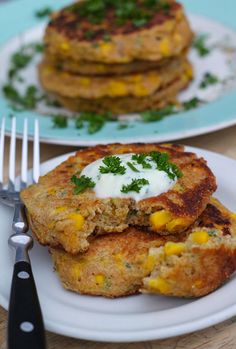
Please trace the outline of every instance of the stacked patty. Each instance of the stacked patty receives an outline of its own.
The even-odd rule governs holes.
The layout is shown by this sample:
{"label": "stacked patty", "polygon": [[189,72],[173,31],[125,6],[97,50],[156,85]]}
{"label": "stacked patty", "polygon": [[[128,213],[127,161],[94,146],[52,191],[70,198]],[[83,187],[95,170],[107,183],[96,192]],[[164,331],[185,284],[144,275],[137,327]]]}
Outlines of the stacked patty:
{"label": "stacked patty", "polygon": [[85,0],[73,4],[54,14],[46,30],[45,37],[45,56],[39,67],[39,78],[44,89],[56,97],[67,108],[76,111],[109,112],[116,114],[142,111],[148,109],[158,109],[175,102],[178,92],[187,86],[193,75],[191,64],[186,57],[193,35],[183,9],[181,5],[174,1],[160,0],[130,0],[115,2],[111,0]]}
{"label": "stacked patty", "polygon": [[[132,144],[128,145],[110,144],[81,150],[46,175],[40,178],[39,182],[22,191],[21,197],[27,208],[31,229],[40,243],[49,246],[55,265],[65,288],[81,293],[111,297],[115,297],[142,292],[147,292],[186,297],[195,297],[204,295],[219,287],[236,269],[236,216],[211,196],[216,189],[215,177],[203,159],[197,157],[194,153],[186,152],[182,146],[166,144]],[[84,171],[102,159],[103,164],[111,164],[111,160],[132,153],[132,159],[138,159],[136,164],[134,160],[129,165],[136,176],[141,166],[150,169],[150,157],[160,160],[155,163],[175,179],[170,188],[160,194],[136,200],[130,194],[119,197],[101,197],[97,194],[94,183],[85,181]],[[115,168],[114,162],[109,171],[118,182],[124,174],[121,164]],[[100,177],[108,172],[100,168]],[[131,190],[139,192],[137,187]]]}

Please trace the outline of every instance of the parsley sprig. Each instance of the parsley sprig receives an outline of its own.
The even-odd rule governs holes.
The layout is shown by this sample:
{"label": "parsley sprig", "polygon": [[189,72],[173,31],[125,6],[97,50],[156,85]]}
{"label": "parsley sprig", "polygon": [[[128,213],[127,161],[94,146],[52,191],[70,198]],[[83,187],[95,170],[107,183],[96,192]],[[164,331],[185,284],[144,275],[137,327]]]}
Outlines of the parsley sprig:
{"label": "parsley sprig", "polygon": [[41,19],[47,17],[51,15],[53,11],[50,7],[47,6],[47,7],[42,8],[36,11],[35,13],[35,17]]}
{"label": "parsley sprig", "polygon": [[169,153],[154,151],[147,153],[136,154],[132,156],[132,160],[136,161],[139,165],[140,163],[144,169],[151,169],[152,167],[150,163],[150,159],[151,160],[155,163],[156,167],[158,170],[166,172],[169,178],[171,179],[180,178],[182,175],[182,173],[178,167],[178,166],[171,162],[170,161]]}
{"label": "parsley sprig", "polygon": [[125,167],[121,165],[121,160],[119,157],[115,156],[108,156],[104,158],[102,162],[103,162],[105,166],[100,166],[99,169],[100,173],[104,173],[102,174],[108,173],[112,173],[116,175],[121,175],[125,174],[126,170],[126,168]]}
{"label": "parsley sprig", "polygon": [[78,13],[80,17],[85,18],[91,23],[96,25],[101,24],[106,15],[107,11],[114,10],[114,18],[115,16],[114,25],[121,26],[130,21],[134,26],[138,28],[143,26],[147,24],[152,17],[155,12],[162,12],[166,15],[170,9],[170,5],[168,1],[164,0],[144,0],[139,2],[139,3],[135,0],[121,0],[117,1],[111,0],[88,0],[80,3],[74,4],[67,9],[72,12]]}
{"label": "parsley sprig", "polygon": [[206,46],[207,35],[205,34],[200,34],[194,39],[192,47],[197,51],[199,56],[202,57],[203,57],[207,56],[210,52],[210,48]]}
{"label": "parsley sprig", "polygon": [[127,193],[131,191],[133,191],[139,193],[142,187],[149,184],[149,181],[147,179],[143,178],[139,179],[133,179],[131,183],[126,185],[123,185],[121,191],[123,193]]}
{"label": "parsley sprig", "polygon": [[82,112],[75,120],[75,128],[80,129],[87,125],[87,130],[89,134],[93,134],[97,132],[102,129],[107,121],[114,121],[114,119],[112,115],[112,113],[109,113],[99,114],[91,112]]}
{"label": "parsley sprig", "polygon": [[140,153],[142,154],[136,154],[132,155],[132,160],[136,161],[138,164],[143,165],[141,166],[145,169],[150,169],[152,168],[151,164],[147,162],[147,158],[148,154],[144,153]]}
{"label": "parsley sprig", "polygon": [[168,153],[155,151],[153,151],[148,154],[156,164],[158,170],[166,172],[169,178],[174,180],[176,177],[179,178],[183,175],[178,166],[171,162],[170,163],[170,158]]}
{"label": "parsley sprig", "polygon": [[202,89],[204,89],[211,85],[214,85],[218,83],[219,82],[219,78],[215,75],[209,72],[206,72],[204,75],[202,80],[199,86]]}
{"label": "parsley sprig", "polygon": [[127,164],[130,168],[132,171],[136,172],[140,172],[134,165],[133,163],[129,162],[127,162]]}
{"label": "parsley sprig", "polygon": [[75,186],[74,193],[77,194],[81,193],[82,192],[88,188],[94,188],[96,184],[95,183],[91,178],[84,175],[80,176],[82,177],[76,177],[78,176],[74,175],[71,177],[71,181]]}

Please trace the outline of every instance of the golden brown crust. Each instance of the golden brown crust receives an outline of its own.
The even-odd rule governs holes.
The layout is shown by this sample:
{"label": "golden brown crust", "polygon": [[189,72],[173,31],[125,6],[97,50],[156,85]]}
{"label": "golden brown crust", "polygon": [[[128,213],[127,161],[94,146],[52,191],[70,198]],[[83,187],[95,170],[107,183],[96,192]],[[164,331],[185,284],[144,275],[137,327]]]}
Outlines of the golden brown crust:
{"label": "golden brown crust", "polygon": [[39,78],[42,85],[45,90],[51,93],[59,94],[61,96],[76,99],[76,98],[89,99],[91,103],[95,100],[107,97],[111,98],[134,97],[146,97],[158,92],[158,90],[170,85],[175,81],[179,79],[184,75],[189,81],[192,77],[192,68],[186,57],[178,57],[164,65],[157,70],[151,70],[145,73],[138,73],[119,76],[92,76],[84,76],[77,74],[72,74],[62,71],[43,61],[39,66]]}
{"label": "golden brown crust", "polygon": [[[152,213],[161,210],[167,210],[171,215],[173,220],[181,218],[182,224],[170,229],[165,226],[157,231],[163,234],[174,233],[182,231],[195,221],[205,208],[212,194],[216,188],[215,178],[203,159],[197,158],[195,154],[181,151],[175,146],[136,143],[127,145],[118,144],[100,145],[90,148],[82,149],[45,176],[41,177],[38,184],[31,186],[21,192],[21,197],[27,208],[33,231],[41,243],[56,246],[61,245],[67,252],[74,253],[87,250],[89,244],[88,240],[89,236],[123,231],[130,225],[144,226],[152,230],[149,218]],[[72,175],[82,170],[85,166],[98,159],[113,154],[149,152],[154,151],[167,152],[170,156],[171,161],[179,167],[183,173],[183,177],[181,177],[171,190],[158,196],[137,202],[131,198],[123,199],[114,198],[100,199],[95,196],[93,190],[89,189],[78,195],[74,194],[74,186],[71,180]],[[74,220],[69,217],[71,213],[78,213],[84,217],[84,225],[79,228]]]}
{"label": "golden brown crust", "polygon": [[79,112],[83,111],[86,112],[105,113],[107,112],[112,113],[115,115],[139,112],[142,112],[148,110],[158,110],[170,105],[175,105],[177,101],[177,96],[179,92],[188,86],[190,79],[187,75],[182,75],[181,77],[172,82],[168,85],[158,90],[154,93],[148,96],[142,97],[134,97],[130,96],[126,97],[115,97],[117,98],[105,97],[96,99],[74,98],[70,98],[62,96],[58,94],[53,94],[54,98],[62,105],[66,108],[72,111]]}
{"label": "golden brown crust", "polygon": [[[212,198],[203,213],[198,219],[188,233],[188,237],[185,243],[185,247],[182,253],[170,255],[166,254],[165,247],[150,249],[149,254],[153,260],[151,275],[143,280],[142,292],[164,294],[168,296],[187,297],[199,297],[207,294],[213,291],[219,287],[235,272],[236,266],[236,215],[227,210],[218,200]],[[199,240],[194,240],[193,233],[208,234],[206,241]]]}
{"label": "golden brown crust", "polygon": [[[187,20],[184,14],[182,6],[178,4],[174,4],[172,10],[171,16],[165,16],[157,20],[155,18],[142,28],[137,29],[121,27],[118,31],[116,26],[114,30],[109,27],[109,32],[111,36],[111,41],[106,42],[101,38],[106,32],[106,28],[102,30],[98,30],[99,35],[94,37],[93,41],[84,39],[85,27],[87,31],[91,29],[91,23],[82,23],[79,27],[75,25],[79,21],[74,14],[70,12],[69,14],[64,10],[55,14],[46,31],[45,38],[45,43],[47,48],[47,52],[54,56],[71,59],[75,61],[87,61],[109,63],[127,63],[137,59],[144,60],[158,61],[165,57],[167,57],[179,55],[182,50],[190,45],[193,36]],[[154,16],[160,17],[160,14],[154,12]],[[110,19],[108,22],[110,27],[112,22]]]}
{"label": "golden brown crust", "polygon": [[[109,76],[124,75],[136,73],[143,73],[152,70],[156,70],[165,65],[169,64],[177,57],[164,58],[159,61],[146,61],[136,60],[126,64],[106,64],[98,62],[75,61],[67,58],[63,60],[63,57],[58,57],[55,55],[51,55],[45,49],[44,55],[44,59],[48,65],[52,65],[58,69],[66,72],[88,76]],[[186,57],[188,53],[188,49],[184,49],[179,56]]]}
{"label": "golden brown crust", "polygon": [[[205,229],[204,225],[211,225],[211,229],[219,229],[219,220],[221,223],[221,229],[227,228],[229,233],[228,238],[223,237],[221,246],[213,247],[205,249],[195,249],[192,253],[192,257],[186,257],[172,266],[167,276],[172,279],[173,286],[172,295],[180,296],[180,290],[184,291],[182,295],[196,297],[213,291],[233,273],[236,267],[236,247],[229,249],[226,240],[233,241],[231,235],[234,237],[236,233],[236,219],[224,206],[214,199],[210,203],[199,218],[199,220],[186,232],[179,235],[171,236],[162,236],[143,230],[136,228],[128,228],[124,233],[106,235],[100,236],[91,240],[89,249],[86,253],[78,254],[73,256],[59,249],[50,249],[55,266],[64,287],[73,291],[93,295],[99,295],[107,297],[117,297],[137,293],[142,285],[142,278],[147,277],[150,273],[153,267],[148,258],[148,250],[152,248],[157,248],[164,245],[167,241],[184,242],[189,234],[197,228]],[[188,274],[196,269],[190,281]],[[193,292],[189,295],[189,289]]]}

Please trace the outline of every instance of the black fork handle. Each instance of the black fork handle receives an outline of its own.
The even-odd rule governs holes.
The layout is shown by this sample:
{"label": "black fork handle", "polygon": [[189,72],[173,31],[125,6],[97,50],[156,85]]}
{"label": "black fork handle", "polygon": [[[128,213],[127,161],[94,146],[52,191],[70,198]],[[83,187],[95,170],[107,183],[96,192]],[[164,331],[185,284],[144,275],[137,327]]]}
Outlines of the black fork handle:
{"label": "black fork handle", "polygon": [[44,328],[42,315],[34,279],[30,263],[25,261],[15,262],[11,288],[8,321],[8,349],[46,349],[45,331]]}

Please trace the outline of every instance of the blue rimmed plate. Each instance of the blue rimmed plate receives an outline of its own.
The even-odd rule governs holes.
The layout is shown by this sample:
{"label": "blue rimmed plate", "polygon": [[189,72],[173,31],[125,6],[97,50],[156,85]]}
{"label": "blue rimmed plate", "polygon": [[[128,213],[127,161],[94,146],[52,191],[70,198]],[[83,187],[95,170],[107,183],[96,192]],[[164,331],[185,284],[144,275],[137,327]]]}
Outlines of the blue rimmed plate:
{"label": "blue rimmed plate", "polygon": [[[207,102],[196,109],[176,114],[157,122],[145,123],[132,117],[127,128],[119,129],[119,122],[109,122],[98,132],[94,134],[88,134],[86,127],[78,130],[74,127],[74,123],[71,119],[67,128],[61,129],[55,128],[50,117],[43,115],[44,111],[40,109],[35,111],[13,112],[19,119],[17,133],[21,137],[23,120],[26,116],[30,121],[29,125],[30,131],[33,135],[33,121],[36,116],[40,120],[41,140],[45,142],[72,145],[91,145],[99,143],[120,142],[160,142],[174,140],[206,133],[224,128],[236,124],[236,107],[235,103],[236,97],[236,64],[234,68],[236,53],[236,32],[232,31],[236,28],[234,17],[236,3],[231,0],[227,1],[227,8],[223,8],[221,0],[210,0],[206,2],[193,2],[183,1],[189,13],[194,13],[198,15],[189,15],[194,31],[209,34],[209,43],[214,49],[209,57],[201,59],[193,52],[190,57],[195,67],[195,81],[186,92],[181,95],[182,100],[198,95]],[[0,86],[6,81],[6,74],[11,53],[17,50],[22,44],[42,40],[44,25],[34,15],[35,11],[46,6],[51,6],[56,9],[66,5],[68,1],[60,0],[56,2],[45,0],[34,2],[30,0],[19,1],[14,1],[0,6]],[[210,71],[220,77],[222,84],[210,88],[203,92],[197,89],[205,71]],[[6,116],[6,129],[10,132],[12,110],[7,100],[0,94],[0,118]],[[30,75],[29,79],[37,85],[36,64],[25,73]]]}

